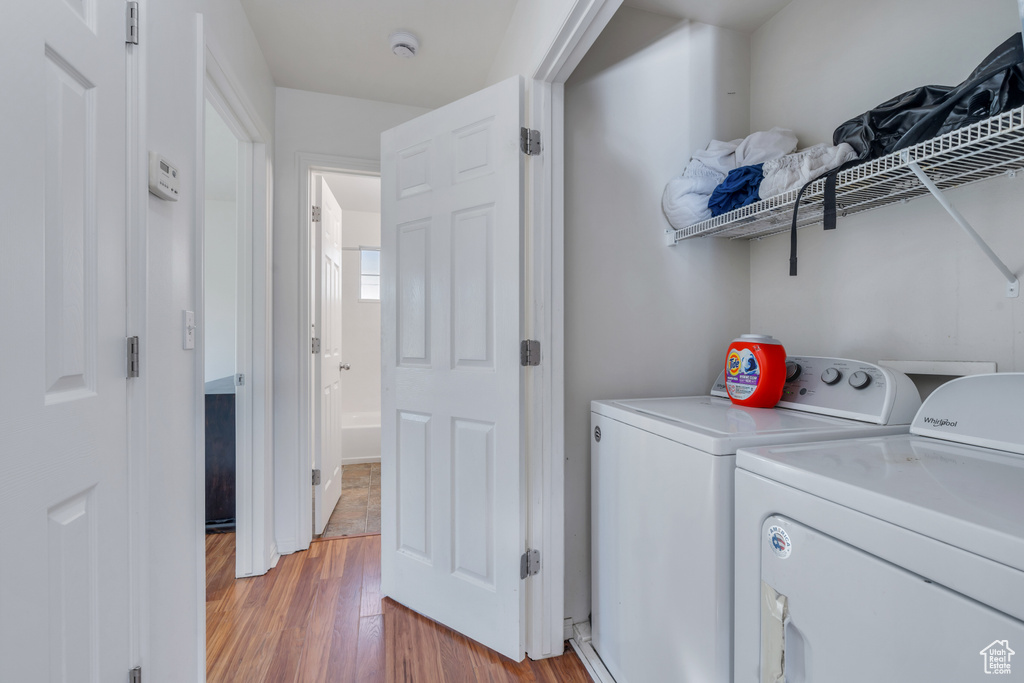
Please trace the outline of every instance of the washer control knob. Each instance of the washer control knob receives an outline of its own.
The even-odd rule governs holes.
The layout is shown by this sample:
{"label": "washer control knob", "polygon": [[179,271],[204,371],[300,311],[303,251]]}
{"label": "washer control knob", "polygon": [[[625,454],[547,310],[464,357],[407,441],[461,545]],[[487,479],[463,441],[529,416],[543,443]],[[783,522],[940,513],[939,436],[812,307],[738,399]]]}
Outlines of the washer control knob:
{"label": "washer control knob", "polygon": [[849,383],[854,389],[862,389],[866,387],[870,384],[871,378],[866,372],[861,371],[857,371],[850,376]]}
{"label": "washer control knob", "polygon": [[803,368],[797,363],[790,362],[786,364],[786,382],[790,382],[794,381],[800,377]]}
{"label": "washer control knob", "polygon": [[828,368],[821,374],[821,380],[827,385],[834,385],[842,379],[842,373],[835,368]]}

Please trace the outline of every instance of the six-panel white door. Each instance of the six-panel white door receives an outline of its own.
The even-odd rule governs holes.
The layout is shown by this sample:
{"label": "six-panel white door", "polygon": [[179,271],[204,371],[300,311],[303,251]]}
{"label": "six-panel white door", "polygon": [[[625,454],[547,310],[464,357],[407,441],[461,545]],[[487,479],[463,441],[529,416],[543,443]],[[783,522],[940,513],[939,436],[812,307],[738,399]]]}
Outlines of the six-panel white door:
{"label": "six-panel white door", "polygon": [[521,300],[522,162],[518,144],[522,106],[522,81],[517,76],[388,131],[382,137],[382,591],[391,598],[514,659],[524,657],[524,598],[519,565],[525,542],[524,467],[521,448],[519,340]]}
{"label": "six-panel white door", "polygon": [[125,3],[91,0],[36,0],[5,3],[0,30],[3,93],[0,103],[0,343],[0,674],[2,681],[125,681],[129,670],[129,562],[126,352],[126,78]]}
{"label": "six-panel white door", "polygon": [[321,341],[319,385],[319,446],[316,450],[314,467],[321,471],[321,480],[315,491],[314,533],[322,533],[340,497],[342,477],[341,469],[342,455],[341,423],[342,400],[341,372],[342,354],[342,213],[339,204],[322,175],[315,178],[316,206],[320,207],[320,221],[317,239],[318,266],[317,270],[318,294],[316,298],[316,319]]}

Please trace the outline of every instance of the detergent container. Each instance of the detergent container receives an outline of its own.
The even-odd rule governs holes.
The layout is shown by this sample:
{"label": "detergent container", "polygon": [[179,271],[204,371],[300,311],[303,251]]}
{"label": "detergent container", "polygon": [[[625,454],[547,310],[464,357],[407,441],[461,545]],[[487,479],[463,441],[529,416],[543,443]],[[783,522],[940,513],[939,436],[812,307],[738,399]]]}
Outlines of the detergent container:
{"label": "detergent container", "polygon": [[766,335],[745,334],[731,343],[728,349],[725,365],[725,379],[727,392],[733,403],[748,407],[769,408],[775,406],[781,398],[786,377],[786,352],[780,341]]}

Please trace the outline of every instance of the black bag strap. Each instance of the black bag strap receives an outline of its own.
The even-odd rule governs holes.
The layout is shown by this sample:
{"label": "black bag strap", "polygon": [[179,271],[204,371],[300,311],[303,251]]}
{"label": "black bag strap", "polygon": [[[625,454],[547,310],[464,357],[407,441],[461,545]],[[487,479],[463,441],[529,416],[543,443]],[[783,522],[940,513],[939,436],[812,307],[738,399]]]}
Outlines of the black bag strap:
{"label": "black bag strap", "polygon": [[789,276],[797,276],[797,221],[800,202],[804,191],[808,188],[811,183],[806,183],[799,191],[795,203],[793,211],[791,227],[791,236],[790,271]]}
{"label": "black bag strap", "polygon": [[837,208],[836,190],[837,186],[837,178],[839,169],[835,169],[827,174],[825,178],[823,217],[823,230],[832,230],[836,229]]}
{"label": "black bag strap", "polygon": [[[834,230],[836,226],[837,212],[836,206],[837,184],[838,174],[847,169],[862,163],[863,159],[853,159],[830,171],[824,176],[825,182],[823,201],[823,226],[825,230]],[[797,276],[797,225],[800,202],[803,194],[809,186],[822,178],[818,177],[810,181],[803,186],[798,193],[793,211],[791,231],[790,276]]]}

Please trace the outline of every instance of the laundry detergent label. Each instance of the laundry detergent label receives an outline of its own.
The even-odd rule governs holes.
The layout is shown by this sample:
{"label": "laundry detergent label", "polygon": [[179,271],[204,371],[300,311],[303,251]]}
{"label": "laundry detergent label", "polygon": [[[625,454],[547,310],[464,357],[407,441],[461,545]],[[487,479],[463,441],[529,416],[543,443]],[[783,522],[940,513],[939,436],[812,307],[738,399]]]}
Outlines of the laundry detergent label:
{"label": "laundry detergent label", "polygon": [[726,381],[727,390],[732,399],[743,400],[751,396],[758,386],[761,377],[760,368],[752,350],[748,349],[733,349],[728,354],[726,366],[727,370]]}
{"label": "laundry detergent label", "polygon": [[786,531],[781,526],[773,525],[768,528],[767,537],[769,546],[773,553],[781,559],[785,559],[790,556],[792,548],[791,540]]}

